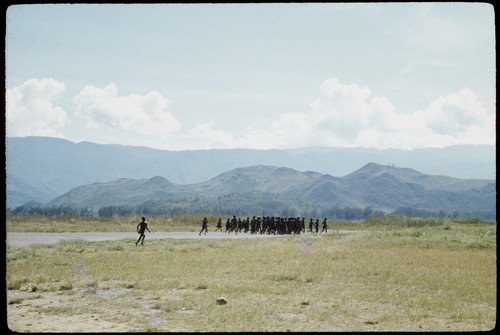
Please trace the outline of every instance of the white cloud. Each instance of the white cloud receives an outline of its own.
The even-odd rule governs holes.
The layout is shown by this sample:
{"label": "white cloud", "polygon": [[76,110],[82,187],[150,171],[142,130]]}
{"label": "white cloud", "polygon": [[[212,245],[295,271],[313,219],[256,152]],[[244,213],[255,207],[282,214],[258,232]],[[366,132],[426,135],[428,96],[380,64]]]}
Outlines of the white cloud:
{"label": "white cloud", "polygon": [[197,149],[206,149],[219,148],[232,147],[236,141],[233,135],[228,132],[216,129],[213,120],[208,122],[198,124],[184,133],[179,135],[174,141],[178,144],[176,149],[183,150],[196,148]]}
{"label": "white cloud", "polygon": [[[437,98],[424,109],[405,114],[399,113],[387,97],[379,96],[372,97],[370,89],[356,84],[343,84],[336,78],[329,78],[319,87],[319,94],[304,112],[284,113],[279,115],[270,123],[258,126],[252,125],[240,132],[218,128],[216,120],[200,123],[189,129],[182,130],[182,124],[167,110],[171,102],[155,91],[144,95],[132,94],[128,96],[119,96],[115,84],[110,84],[103,88],[88,86],[75,96],[75,116],[85,121],[85,126],[95,131],[74,128],[80,123],[72,120],[73,131],[71,135],[83,140],[122,144],[147,146],[164,149],[178,150],[222,148],[252,148],[256,149],[289,148],[311,146],[367,147],[380,149],[391,148],[411,149],[429,147],[440,147],[458,144],[495,144],[496,138],[495,127],[496,115],[487,111],[476,94],[468,88]],[[27,136],[32,135],[61,137],[69,117],[63,109],[54,105],[52,101],[65,90],[65,85],[51,79],[30,79],[20,86],[7,90],[7,112],[8,136]]]}
{"label": "white cloud", "polygon": [[437,99],[425,109],[406,114],[399,113],[387,97],[371,97],[370,89],[354,84],[343,84],[336,78],[331,78],[324,81],[320,88],[320,95],[310,104],[310,110],[302,113],[283,113],[267,126],[249,127],[243,134],[234,134],[216,128],[214,121],[198,125],[177,138],[189,147],[204,148],[232,148],[236,147],[262,149],[311,146],[368,147],[381,149],[392,148],[410,149],[429,147],[440,147],[458,144],[495,144],[495,115],[486,111],[476,94],[467,88]]}
{"label": "white cloud", "polygon": [[[487,112],[476,94],[466,87],[460,91],[438,99],[430,104],[426,109],[407,114],[398,114],[388,98],[384,97],[374,97],[370,99],[370,93],[369,89],[354,85],[342,85],[335,77],[325,81],[320,89],[320,96],[313,101],[310,117],[312,127],[309,136],[314,145],[320,145],[323,140],[323,145],[358,146],[380,148],[400,148],[409,149],[421,147],[437,147],[458,144],[495,144],[495,114]],[[314,134],[320,134],[320,138]]]}
{"label": "white cloud", "polygon": [[74,100],[76,104],[75,116],[85,118],[87,127],[94,128],[103,128],[120,129],[135,134],[157,137],[164,137],[179,132],[182,127],[181,123],[170,113],[166,111],[170,103],[170,101],[157,92],[151,92],[145,95],[134,94],[127,96],[119,96],[118,91],[115,85],[112,83],[102,89],[92,86],[88,86],[75,96]]}
{"label": "white cloud", "polygon": [[425,126],[432,134],[435,138],[441,138],[445,145],[469,143],[484,144],[494,144],[496,138],[495,127],[496,117],[494,113],[488,113],[475,93],[467,87],[458,92],[439,98],[428,106],[425,110],[416,112],[415,115],[425,120]]}
{"label": "white cloud", "polygon": [[358,146],[382,149],[389,148],[410,149],[428,147],[440,147],[458,144],[495,144],[495,114],[487,112],[476,94],[467,88],[440,98],[430,104],[426,109],[407,114],[399,114],[387,97],[370,97],[371,92],[368,88],[353,84],[345,85],[335,78],[331,78],[324,81],[320,88],[320,95],[310,104],[311,110],[303,113],[282,114],[268,128],[251,129],[236,142],[242,147],[263,148],[285,148],[307,146],[330,146],[351,147]]}
{"label": "white cloud", "polygon": [[266,127],[254,128],[256,127],[249,127],[243,137],[239,139],[238,144],[241,147],[245,147],[257,149],[288,148],[307,146],[307,142],[312,126],[310,116],[305,113],[285,113],[278,116],[276,120],[272,122]]}
{"label": "white cloud", "polygon": [[477,126],[484,127],[488,127],[488,114],[475,94],[469,88],[464,88],[463,90],[445,97],[441,97],[431,103],[427,109],[418,113],[425,119],[428,127],[438,134],[446,134],[457,137],[463,135],[473,127]]}
{"label": "white cloud", "polygon": [[316,145],[342,145],[355,140],[359,133],[369,122],[367,118],[370,107],[367,100],[371,93],[369,89],[365,87],[361,87],[355,84],[345,85],[340,83],[337,78],[331,78],[324,81],[320,88],[320,96],[315,99],[311,104],[312,111],[309,116],[312,122],[312,128],[311,139],[315,139]]}
{"label": "white cloud", "polygon": [[52,79],[31,79],[26,81],[21,85],[7,90],[6,95],[6,108],[7,136],[41,136],[62,137],[60,130],[65,126],[67,119],[67,113],[60,107],[54,105],[52,101],[64,92],[65,88],[64,84]]}

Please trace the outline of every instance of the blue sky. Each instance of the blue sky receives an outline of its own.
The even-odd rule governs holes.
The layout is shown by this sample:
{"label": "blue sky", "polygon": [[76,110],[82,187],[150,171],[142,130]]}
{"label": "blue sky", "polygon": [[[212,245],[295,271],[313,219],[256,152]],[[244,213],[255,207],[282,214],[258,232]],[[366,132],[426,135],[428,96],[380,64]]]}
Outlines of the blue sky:
{"label": "blue sky", "polygon": [[203,4],[17,5],[9,7],[6,13],[6,78],[7,90],[6,127],[8,136],[53,136],[70,140],[143,146],[172,150],[223,148],[253,148],[260,149],[323,146],[415,149],[463,144],[495,144],[496,101],[494,8],[487,3],[326,3],[322,4]]}

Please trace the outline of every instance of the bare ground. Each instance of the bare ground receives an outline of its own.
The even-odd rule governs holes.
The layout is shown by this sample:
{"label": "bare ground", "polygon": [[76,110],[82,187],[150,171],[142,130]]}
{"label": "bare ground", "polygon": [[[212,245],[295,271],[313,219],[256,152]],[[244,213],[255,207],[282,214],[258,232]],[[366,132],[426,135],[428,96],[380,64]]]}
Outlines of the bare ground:
{"label": "bare ground", "polygon": [[[17,300],[22,302],[8,305],[7,312],[8,327],[11,331],[20,332],[126,332],[137,331],[137,327],[127,322],[127,315],[116,306],[122,304],[128,298],[117,291],[111,291],[104,294],[98,292],[90,293],[84,291],[63,293],[59,292],[28,292],[9,290],[7,294],[8,301]],[[134,309],[130,309],[125,313],[135,313]],[[117,299],[122,300],[117,303]]]}

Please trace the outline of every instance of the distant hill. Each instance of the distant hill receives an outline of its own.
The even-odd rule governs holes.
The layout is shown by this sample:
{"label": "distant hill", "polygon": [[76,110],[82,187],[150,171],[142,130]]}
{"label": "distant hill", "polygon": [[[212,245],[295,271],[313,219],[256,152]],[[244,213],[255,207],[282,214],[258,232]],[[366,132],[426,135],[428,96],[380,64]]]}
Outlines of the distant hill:
{"label": "distant hill", "polygon": [[426,149],[409,151],[392,149],[380,150],[357,148],[325,148],[318,147],[283,150],[260,150],[238,149],[177,151],[170,151],[139,147],[116,145],[104,145],[87,142],[75,143],[61,139],[45,137],[7,137],[6,142],[6,185],[7,207],[15,207],[30,201],[47,202],[64,193],[78,186],[98,182],[106,182],[122,178],[137,179],[161,176],[176,184],[187,184],[200,183],[232,169],[257,165],[264,165],[286,167],[301,171],[315,171],[333,176],[344,176],[370,162],[374,162],[382,165],[393,164],[398,167],[411,167],[423,173],[461,178],[495,179],[495,146],[457,146],[438,149]]}
{"label": "distant hill", "polygon": [[449,213],[484,212],[494,212],[496,207],[496,186],[494,181],[453,178],[451,177],[426,175],[412,169],[391,167],[374,163],[370,163],[343,178],[315,172],[301,172],[288,168],[261,165],[235,169],[221,174],[207,181],[188,185],[175,184],[162,177],[135,179],[119,179],[111,182],[97,183],[77,187],[51,201],[48,205],[66,206],[76,208],[128,205],[133,206],[152,201],[167,201],[181,207],[194,206],[204,203],[208,211],[218,210],[229,213],[232,207],[243,213],[270,213],[277,215],[287,208],[300,213],[316,208],[320,210],[336,207],[370,208],[388,213],[402,207],[408,207],[431,211],[444,211]]}

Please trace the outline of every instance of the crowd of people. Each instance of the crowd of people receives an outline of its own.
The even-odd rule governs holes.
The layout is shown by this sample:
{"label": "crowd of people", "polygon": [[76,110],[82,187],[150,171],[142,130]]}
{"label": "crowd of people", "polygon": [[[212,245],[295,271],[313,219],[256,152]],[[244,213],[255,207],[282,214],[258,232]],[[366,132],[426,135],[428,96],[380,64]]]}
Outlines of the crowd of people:
{"label": "crowd of people", "polygon": [[[283,217],[258,217],[254,216],[251,220],[248,216],[244,219],[235,216],[226,219],[224,232],[229,234],[233,233],[268,234],[280,235],[287,234],[297,234],[306,233],[306,227],[305,218]],[[328,223],[325,217],[322,223],[322,230],[319,232],[319,219],[314,220],[311,218],[308,224],[308,231],[316,234],[327,233],[328,227]],[[137,246],[140,241],[143,246],[145,237],[145,231],[150,232],[146,218],[142,216],[142,220],[137,226],[137,230],[139,237],[135,244]],[[202,222],[202,228],[199,235],[208,233],[208,220],[205,216]],[[217,222],[215,232],[219,231],[223,232],[223,228],[222,218],[219,218]]]}
{"label": "crowd of people", "polygon": [[[305,218],[296,217],[259,217],[253,216],[251,220],[250,217],[242,218],[234,216],[231,218],[227,218],[224,226],[221,218],[219,218],[217,222],[215,232],[220,231],[228,234],[248,233],[253,234],[273,234],[277,235],[288,234],[300,234],[306,232],[306,225]],[[328,227],[328,223],[326,218],[321,222],[322,230],[319,231],[320,222],[319,218],[315,220],[311,218],[307,227],[309,232],[318,234],[327,233]],[[208,231],[208,221],[206,217],[202,220],[202,229],[199,234],[206,234]]]}

